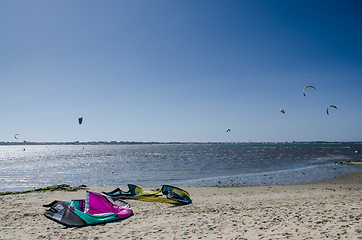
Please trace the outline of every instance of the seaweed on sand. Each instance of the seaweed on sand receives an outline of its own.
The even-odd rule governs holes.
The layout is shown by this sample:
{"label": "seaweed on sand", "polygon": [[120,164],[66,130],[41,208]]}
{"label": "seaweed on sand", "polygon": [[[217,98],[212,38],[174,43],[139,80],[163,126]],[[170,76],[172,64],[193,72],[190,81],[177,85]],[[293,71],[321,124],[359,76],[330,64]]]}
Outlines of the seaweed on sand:
{"label": "seaweed on sand", "polygon": [[77,187],[73,187],[69,185],[65,184],[59,184],[61,185],[46,186],[48,187],[33,189],[34,190],[16,191],[12,191],[0,192],[0,196],[12,194],[20,194],[33,192],[52,191],[75,191],[88,188],[84,185],[81,185]]}

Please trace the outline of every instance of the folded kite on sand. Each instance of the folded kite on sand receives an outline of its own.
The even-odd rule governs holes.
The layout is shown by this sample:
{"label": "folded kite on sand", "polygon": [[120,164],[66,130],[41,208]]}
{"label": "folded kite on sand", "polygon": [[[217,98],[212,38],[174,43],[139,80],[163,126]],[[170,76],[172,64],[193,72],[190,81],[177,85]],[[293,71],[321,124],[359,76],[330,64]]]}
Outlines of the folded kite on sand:
{"label": "folded kite on sand", "polygon": [[[159,202],[163,202],[177,204],[189,204],[193,201],[190,198],[190,194],[186,191],[180,188],[172,186],[167,185],[163,185],[162,187],[155,190],[145,191],[140,187],[132,184],[128,184],[129,191],[125,192],[118,188],[110,192],[104,192],[102,193],[111,196],[114,200],[114,198],[127,199],[133,199],[145,201]],[[166,198],[162,197],[164,194]]]}
{"label": "folded kite on sand", "polygon": [[72,200],[71,202],[59,201],[55,201],[49,204],[42,206],[46,207],[50,207],[50,209],[46,210],[44,214],[47,218],[54,221],[69,227],[84,227],[84,226],[100,224],[115,221],[129,217],[133,215],[133,212],[130,208],[129,204],[124,201],[120,200],[114,200],[106,196],[102,195],[98,193],[87,191],[86,195],[86,199],[78,200]]}

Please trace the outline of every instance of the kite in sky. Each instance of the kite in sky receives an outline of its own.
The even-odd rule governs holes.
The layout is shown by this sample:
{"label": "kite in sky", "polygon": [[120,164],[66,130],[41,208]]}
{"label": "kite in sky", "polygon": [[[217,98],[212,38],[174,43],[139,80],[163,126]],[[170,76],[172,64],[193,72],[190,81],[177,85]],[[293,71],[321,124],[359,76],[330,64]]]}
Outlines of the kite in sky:
{"label": "kite in sky", "polygon": [[309,85],[305,87],[304,87],[303,91],[303,95],[306,96],[305,92],[307,88],[311,88],[315,89],[315,87],[310,85]]}
{"label": "kite in sky", "polygon": [[327,115],[329,115],[329,108],[333,108],[337,109],[337,107],[333,105],[330,105],[327,109]]}

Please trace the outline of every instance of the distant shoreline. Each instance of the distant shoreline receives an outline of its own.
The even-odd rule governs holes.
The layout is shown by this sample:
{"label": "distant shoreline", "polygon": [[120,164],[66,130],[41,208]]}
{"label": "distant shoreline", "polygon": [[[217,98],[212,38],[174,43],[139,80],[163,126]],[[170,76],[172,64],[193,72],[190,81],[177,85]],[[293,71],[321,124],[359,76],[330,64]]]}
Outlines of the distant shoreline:
{"label": "distant shoreline", "polygon": [[290,141],[280,142],[145,142],[139,141],[141,142],[135,141],[92,141],[82,142],[78,141],[68,142],[32,142],[25,141],[21,142],[0,142],[0,146],[26,145],[145,145],[160,144],[158,145],[167,144],[232,144],[241,144],[245,145],[250,144],[294,144],[298,145],[309,144],[362,144],[362,142],[356,141],[339,141],[341,142],[336,141],[332,142],[324,141],[294,141],[288,142]]}

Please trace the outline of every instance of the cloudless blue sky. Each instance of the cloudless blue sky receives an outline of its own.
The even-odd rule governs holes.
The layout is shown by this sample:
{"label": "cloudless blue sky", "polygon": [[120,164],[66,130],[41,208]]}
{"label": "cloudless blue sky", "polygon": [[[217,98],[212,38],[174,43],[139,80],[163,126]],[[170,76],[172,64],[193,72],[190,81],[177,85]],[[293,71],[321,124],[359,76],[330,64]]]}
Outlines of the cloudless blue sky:
{"label": "cloudless blue sky", "polygon": [[[48,1],[44,0],[0,0],[0,141],[191,141],[362,141],[362,2],[358,0],[337,1],[305,0],[301,1],[277,0],[198,0],[113,1],[77,0]],[[307,96],[303,97],[302,90],[307,85],[314,85],[316,89],[308,89]],[[329,116],[325,112],[330,104],[336,105],[339,109],[331,109]],[[78,124],[78,117],[84,117],[83,125]],[[13,139],[16,133],[20,133],[19,140]],[[284,108],[287,114],[280,113],[279,108]]]}

